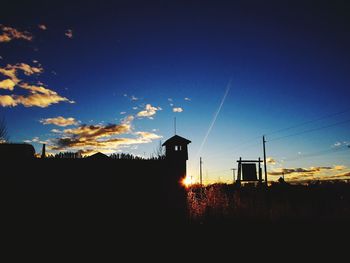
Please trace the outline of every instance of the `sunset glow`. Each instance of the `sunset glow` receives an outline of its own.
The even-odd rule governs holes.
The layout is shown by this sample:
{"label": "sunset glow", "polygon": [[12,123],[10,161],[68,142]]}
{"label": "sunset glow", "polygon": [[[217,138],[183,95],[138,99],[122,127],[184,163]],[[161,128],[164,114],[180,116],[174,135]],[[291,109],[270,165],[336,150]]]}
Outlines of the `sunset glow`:
{"label": "sunset glow", "polygon": [[176,133],[192,141],[188,149],[187,171],[193,178],[186,177],[182,183],[187,186],[199,181],[199,158],[203,160],[203,183],[230,183],[234,182],[232,169],[237,169],[237,160],[263,158],[262,136],[266,135],[267,166],[270,180],[276,181],[284,174],[286,181],[336,179],[350,179],[350,110],[349,105],[350,69],[349,34],[350,18],[347,5],[329,1],[328,5],[306,1],[201,1],[200,5],[191,1],[89,1],[89,3],[61,1],[53,5],[29,1],[6,0],[1,5],[2,11],[0,26],[0,120],[4,117],[11,142],[32,144],[39,156],[44,142],[47,147],[47,155],[62,152],[80,152],[84,155],[100,152],[105,154],[126,153],[145,158],[154,157],[159,145]]}

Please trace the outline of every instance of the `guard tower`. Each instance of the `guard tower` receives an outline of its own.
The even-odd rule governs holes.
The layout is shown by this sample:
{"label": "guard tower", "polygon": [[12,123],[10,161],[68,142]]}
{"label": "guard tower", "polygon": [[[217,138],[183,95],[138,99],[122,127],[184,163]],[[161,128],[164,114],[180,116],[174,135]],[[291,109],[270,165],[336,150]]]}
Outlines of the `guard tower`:
{"label": "guard tower", "polygon": [[166,152],[166,161],[170,163],[169,164],[172,170],[171,173],[179,180],[180,180],[185,177],[186,177],[186,163],[188,159],[188,144],[192,142],[191,141],[177,135],[175,135],[169,139],[165,142],[164,142],[162,146],[165,146]]}

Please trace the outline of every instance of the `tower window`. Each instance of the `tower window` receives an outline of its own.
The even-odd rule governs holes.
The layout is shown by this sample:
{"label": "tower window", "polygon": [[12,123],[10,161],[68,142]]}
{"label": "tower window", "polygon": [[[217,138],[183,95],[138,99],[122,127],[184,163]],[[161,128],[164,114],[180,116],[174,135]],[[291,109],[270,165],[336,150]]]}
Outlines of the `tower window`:
{"label": "tower window", "polygon": [[175,146],[175,151],[178,151],[179,150],[179,146]]}

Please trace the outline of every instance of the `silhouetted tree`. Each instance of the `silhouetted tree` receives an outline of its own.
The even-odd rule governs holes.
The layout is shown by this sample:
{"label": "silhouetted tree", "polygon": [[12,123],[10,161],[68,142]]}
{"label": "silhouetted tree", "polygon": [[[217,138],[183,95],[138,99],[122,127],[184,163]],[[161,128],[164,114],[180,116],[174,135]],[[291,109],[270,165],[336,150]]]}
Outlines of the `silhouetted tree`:
{"label": "silhouetted tree", "polygon": [[0,143],[4,143],[9,141],[9,138],[7,128],[6,122],[4,118],[1,118],[0,121]]}
{"label": "silhouetted tree", "polygon": [[[159,141],[159,145],[157,147],[154,152],[155,158],[162,159],[166,158],[165,157],[165,153],[164,149],[162,145],[162,141]],[[153,157],[153,155],[151,159],[155,159]]]}
{"label": "silhouetted tree", "polygon": [[54,158],[59,159],[78,159],[82,158],[81,153],[79,152],[61,152],[57,154],[54,157]]}

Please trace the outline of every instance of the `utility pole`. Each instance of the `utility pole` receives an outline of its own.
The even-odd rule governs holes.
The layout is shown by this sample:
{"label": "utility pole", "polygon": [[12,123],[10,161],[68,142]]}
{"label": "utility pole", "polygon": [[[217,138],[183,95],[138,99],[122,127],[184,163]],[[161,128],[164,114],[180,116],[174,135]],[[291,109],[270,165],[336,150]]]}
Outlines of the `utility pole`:
{"label": "utility pole", "polygon": [[233,185],[235,182],[235,170],[237,169],[233,168],[231,169],[233,172]]}
{"label": "utility pole", "polygon": [[42,152],[41,157],[42,159],[46,158],[46,144],[43,144],[42,148]]}
{"label": "utility pole", "polygon": [[202,157],[200,157],[200,185],[202,185]]}
{"label": "utility pole", "polygon": [[263,136],[263,146],[264,162],[264,168],[265,178],[265,182],[266,186],[268,186],[267,175],[267,170],[266,155],[266,151],[265,142],[266,144],[265,136]]}

